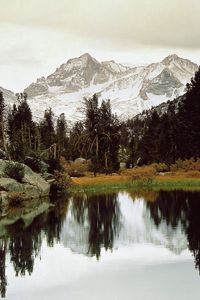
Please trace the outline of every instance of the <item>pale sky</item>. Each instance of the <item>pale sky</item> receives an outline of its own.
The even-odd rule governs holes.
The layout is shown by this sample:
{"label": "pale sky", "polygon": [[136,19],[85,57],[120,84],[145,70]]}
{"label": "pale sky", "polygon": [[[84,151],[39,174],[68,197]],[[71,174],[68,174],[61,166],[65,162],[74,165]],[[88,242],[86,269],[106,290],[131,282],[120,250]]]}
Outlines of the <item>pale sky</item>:
{"label": "pale sky", "polygon": [[0,0],[0,40],[1,44],[0,51],[0,86],[10,89],[16,92],[22,91],[28,85],[39,77],[49,75],[61,64],[72,58],[88,52],[98,60],[109,60],[113,59],[117,62],[135,64],[143,64],[160,61],[166,56],[174,53],[200,64],[200,16],[200,0],[195,0]]}

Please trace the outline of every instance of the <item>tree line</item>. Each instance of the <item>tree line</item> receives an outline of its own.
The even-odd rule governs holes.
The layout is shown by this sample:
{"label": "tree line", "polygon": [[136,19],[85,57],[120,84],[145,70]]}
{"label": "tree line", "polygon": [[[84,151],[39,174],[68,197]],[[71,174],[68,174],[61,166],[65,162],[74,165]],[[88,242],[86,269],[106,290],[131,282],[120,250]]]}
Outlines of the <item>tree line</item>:
{"label": "tree line", "polygon": [[91,169],[94,173],[101,172],[109,173],[119,169],[119,161],[118,156],[120,135],[119,135],[120,123],[116,116],[112,114],[110,100],[102,101],[100,106],[97,95],[84,100],[85,105],[84,120],[76,123],[71,129],[68,128],[66,119],[63,113],[56,119],[51,108],[45,110],[43,118],[39,122],[33,121],[32,113],[27,101],[27,94],[23,93],[17,94],[18,104],[14,104],[7,113],[3,96],[0,92],[0,146],[10,159],[25,162],[28,157],[42,158],[48,162],[54,163],[54,171],[58,166],[60,157],[63,156],[67,160],[74,160],[81,157],[91,161]]}
{"label": "tree line", "polygon": [[155,108],[131,120],[126,121],[122,124],[123,130],[123,138],[122,145],[128,158],[128,163],[134,165],[140,165],[163,162],[170,164],[175,163],[176,160],[183,159],[181,160],[192,158],[196,159],[200,157],[200,67],[191,82],[186,85],[186,93],[177,102],[177,99],[168,102],[166,111],[163,113],[159,113]]}
{"label": "tree line", "polygon": [[70,129],[63,113],[56,119],[51,108],[45,110],[43,118],[38,122],[33,120],[32,113],[27,101],[27,95],[23,93],[17,95],[18,100],[18,104],[15,104],[6,112],[3,94],[0,92],[0,146],[8,155],[13,160],[23,161],[27,156],[40,158],[47,157],[47,160],[54,162],[54,170],[60,157],[63,156],[67,160],[73,161],[77,158],[81,157],[91,161],[91,170],[95,174],[98,172],[110,173],[119,170],[120,162],[124,162],[128,166],[134,166],[148,164],[156,162],[164,162],[168,164],[174,163],[178,159],[187,159],[192,157],[196,159],[200,157],[200,68],[186,87],[186,94],[182,96],[180,101],[169,101],[165,113],[158,113],[155,108],[127,121],[119,121],[116,115],[112,113],[111,105],[109,100],[104,100],[100,103],[96,94],[90,98],[84,99],[84,117],[82,121],[78,121]]}

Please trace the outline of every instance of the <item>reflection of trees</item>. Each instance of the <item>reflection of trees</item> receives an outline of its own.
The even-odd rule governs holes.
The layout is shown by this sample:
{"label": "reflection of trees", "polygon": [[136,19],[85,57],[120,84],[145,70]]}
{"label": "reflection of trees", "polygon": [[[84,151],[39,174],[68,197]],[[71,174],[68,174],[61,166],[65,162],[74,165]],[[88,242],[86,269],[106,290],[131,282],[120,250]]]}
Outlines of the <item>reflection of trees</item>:
{"label": "reflection of trees", "polygon": [[33,272],[34,260],[39,255],[42,241],[41,232],[41,228],[43,221],[43,217],[38,217],[40,218],[35,219],[31,225],[26,228],[23,228],[23,224],[20,222],[14,226],[10,226],[9,231],[10,238],[9,243],[9,248],[10,258],[15,270],[16,276],[20,275],[23,276],[28,272],[29,276]]}
{"label": "reflection of trees", "polygon": [[3,240],[0,240],[0,294],[2,298],[5,298],[6,294],[7,280],[5,272],[5,268],[6,254],[7,242],[4,238]]}
{"label": "reflection of trees", "polygon": [[175,191],[169,192],[160,191],[158,196],[156,202],[147,204],[150,210],[152,218],[157,226],[160,224],[163,219],[167,222],[167,224],[171,226],[175,228],[180,221],[186,234],[188,240],[189,248],[192,252],[194,256],[196,268],[200,269],[200,193],[196,192]]}
{"label": "reflection of trees", "polygon": [[99,259],[101,252],[102,245],[106,250],[111,249],[112,251],[115,236],[119,233],[119,223],[120,211],[118,202],[116,194],[104,194],[102,195],[95,195],[88,197],[80,197],[73,200],[73,212],[75,217],[79,223],[85,222],[85,218],[87,218],[89,225],[89,231],[88,242],[89,246],[88,250],[89,254],[94,255]]}
{"label": "reflection of trees", "polygon": [[169,226],[169,223],[172,227],[176,227],[181,218],[182,224],[185,220],[186,202],[184,201],[185,193],[186,192],[180,191],[170,191],[168,192],[164,191],[160,191],[157,196],[156,202],[154,203],[148,203],[147,206],[149,207],[152,216],[156,225],[159,225],[160,223],[163,219],[163,217]]}
{"label": "reflection of trees", "polygon": [[61,242],[60,241],[60,235],[62,230],[63,224],[66,218],[66,213],[68,209],[69,203],[69,199],[64,199],[62,200],[60,199],[55,208],[48,213],[47,219],[43,227],[43,230],[45,233],[47,241],[47,243],[49,247],[53,247],[55,243]]}
{"label": "reflection of trees", "polygon": [[20,275],[23,276],[27,273],[30,275],[33,271],[35,258],[39,256],[41,248],[43,235],[45,235],[49,246],[54,246],[54,243],[60,241],[60,234],[65,217],[68,206],[69,201],[65,200],[60,202],[55,208],[48,213],[43,214],[34,219],[30,226],[25,227],[23,222],[21,221],[7,227],[9,237],[6,241],[5,239],[0,240],[0,288],[1,296],[5,298],[7,284],[5,272],[5,267],[6,253],[8,252],[15,271],[16,276]]}
{"label": "reflection of trees", "polygon": [[186,201],[188,205],[187,214],[186,218],[187,222],[185,228],[186,228],[186,232],[189,244],[189,249],[192,251],[195,258],[196,268],[198,268],[200,273],[200,198],[199,194],[191,193],[189,197],[187,197]]}

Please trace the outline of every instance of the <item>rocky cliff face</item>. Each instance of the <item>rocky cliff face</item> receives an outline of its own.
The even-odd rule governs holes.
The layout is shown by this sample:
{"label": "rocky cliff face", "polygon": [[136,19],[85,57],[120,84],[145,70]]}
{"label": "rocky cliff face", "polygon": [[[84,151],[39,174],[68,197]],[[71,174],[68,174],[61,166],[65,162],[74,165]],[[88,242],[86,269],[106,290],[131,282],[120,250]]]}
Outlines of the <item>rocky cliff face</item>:
{"label": "rocky cliff face", "polygon": [[[77,58],[70,59],[55,70],[55,72],[46,77],[41,77],[35,82],[29,85],[25,90],[28,95],[29,103],[36,119],[42,116],[45,109],[51,107],[57,116],[61,113],[65,113],[68,120],[74,121],[82,117],[83,98],[91,96],[96,92],[100,99],[110,99],[113,110],[118,116],[123,118],[132,117],[145,109],[148,109],[161,103],[175,98],[183,94],[185,90],[185,84],[190,81],[198,67],[197,65],[186,59],[181,58],[174,54],[167,57],[160,62],[151,64],[146,66],[130,67],[124,66],[113,61],[100,62],[87,53]],[[15,96],[11,91],[3,90],[6,101],[12,104],[15,100]]]}

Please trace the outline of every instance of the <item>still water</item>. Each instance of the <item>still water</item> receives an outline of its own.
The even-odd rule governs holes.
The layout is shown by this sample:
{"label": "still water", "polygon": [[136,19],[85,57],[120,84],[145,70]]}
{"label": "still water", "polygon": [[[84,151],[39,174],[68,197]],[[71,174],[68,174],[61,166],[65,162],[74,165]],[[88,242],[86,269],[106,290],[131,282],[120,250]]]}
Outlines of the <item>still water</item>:
{"label": "still water", "polygon": [[0,288],[1,296],[7,299],[23,300],[42,299],[63,299],[76,300],[83,299],[91,300],[107,299],[116,300],[120,299],[127,300],[131,299],[142,300],[193,300],[200,299],[200,192],[181,191],[139,192],[124,191],[119,193],[95,195],[75,195],[66,200],[60,201],[56,207],[34,219],[31,224],[26,225],[21,221],[6,227],[6,234],[0,238]]}

